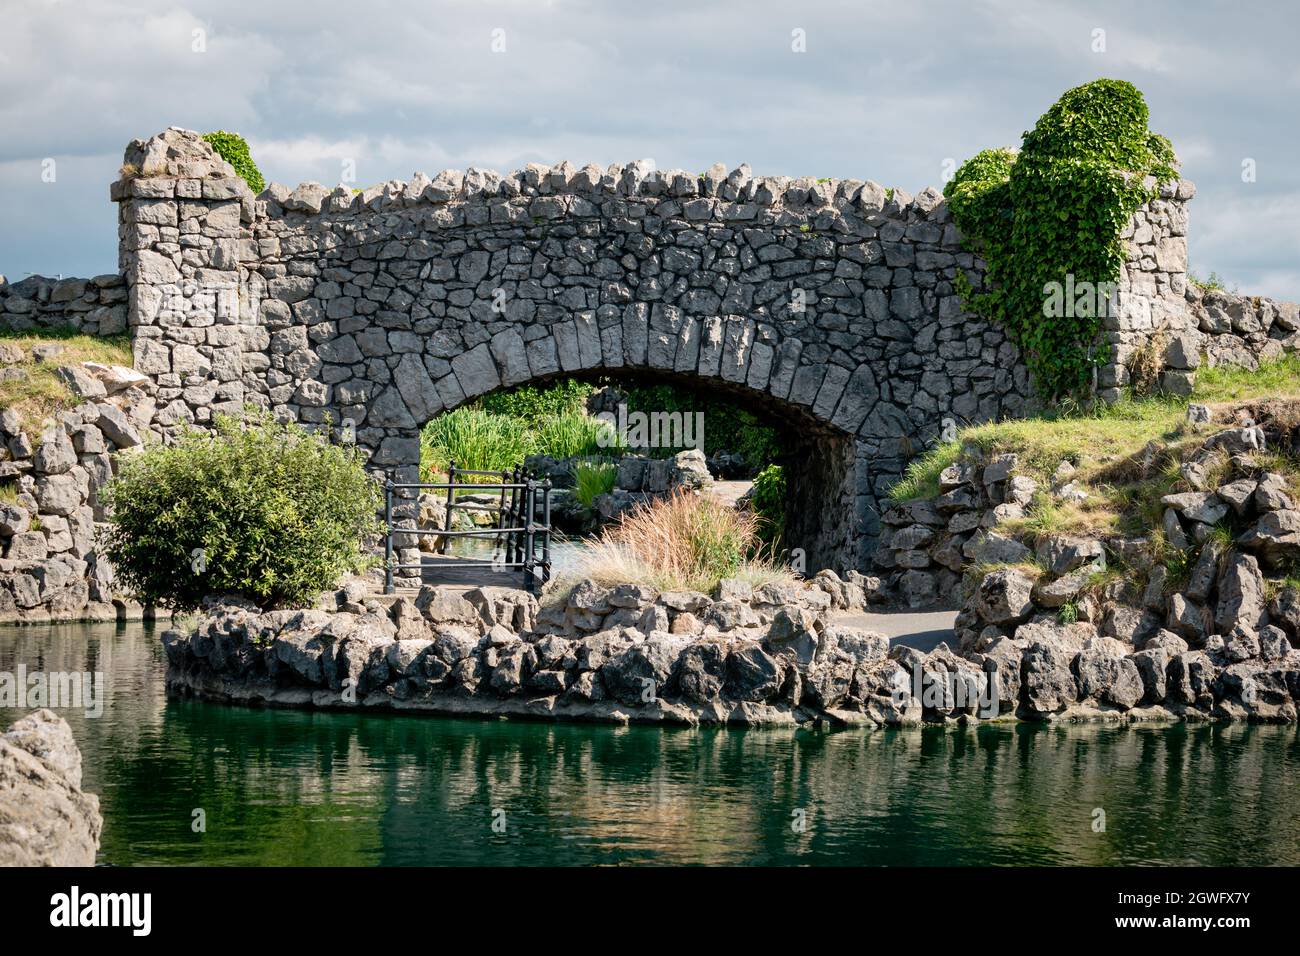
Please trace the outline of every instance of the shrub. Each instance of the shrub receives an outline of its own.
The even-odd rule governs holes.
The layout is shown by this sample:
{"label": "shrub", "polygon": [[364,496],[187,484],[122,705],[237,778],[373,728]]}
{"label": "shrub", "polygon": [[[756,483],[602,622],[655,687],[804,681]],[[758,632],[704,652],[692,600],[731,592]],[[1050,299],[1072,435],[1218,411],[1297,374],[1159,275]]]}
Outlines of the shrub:
{"label": "shrub", "polygon": [[573,379],[563,379],[542,387],[527,385],[510,390],[493,393],[481,399],[478,404],[483,410],[494,414],[507,415],[535,425],[548,417],[580,413],[584,410],[586,399],[596,388],[589,383]]}
{"label": "shrub", "polygon": [[579,461],[574,468],[574,497],[583,505],[589,508],[597,496],[608,493],[614,489],[618,467],[610,462],[596,461]]}
{"label": "shrub", "polygon": [[181,434],[175,443],[118,458],[120,473],[102,492],[112,516],[102,544],[121,581],[147,603],[189,611],[208,594],[239,594],[266,608],[307,602],[347,573],[368,564],[363,538],[379,530],[380,491],[363,469],[358,451],[296,426],[276,423],[263,413],[250,411],[244,421],[219,415],[213,432],[191,430]]}
{"label": "shrub", "polygon": [[742,577],[757,583],[772,580],[794,580],[790,573],[761,556],[757,527],[759,519],[753,513],[736,510],[712,499],[680,491],[670,496],[638,505],[577,560],[574,571],[556,586],[560,589],[574,577],[589,577],[603,584],[644,583],[662,590],[695,590],[709,593],[723,577]]}
{"label": "shrub", "polygon": [[778,547],[785,532],[787,485],[782,467],[778,465],[770,465],[755,477],[750,498],[752,509],[760,519],[757,532],[762,540],[773,547]]}
{"label": "shrub", "polygon": [[255,194],[261,192],[265,187],[265,182],[261,173],[252,158],[246,140],[238,134],[225,131],[213,131],[202,136],[223,159],[227,161]]}

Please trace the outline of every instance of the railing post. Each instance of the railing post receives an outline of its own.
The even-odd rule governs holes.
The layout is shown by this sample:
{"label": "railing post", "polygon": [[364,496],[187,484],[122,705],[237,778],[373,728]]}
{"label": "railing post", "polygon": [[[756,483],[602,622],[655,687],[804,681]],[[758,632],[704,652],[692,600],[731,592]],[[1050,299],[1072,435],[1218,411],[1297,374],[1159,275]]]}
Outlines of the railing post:
{"label": "railing post", "polygon": [[[454,500],[456,463],[454,459],[449,461],[448,476],[447,501],[445,512],[444,530],[448,531],[452,530],[453,504]],[[444,555],[451,539],[450,536],[443,536],[438,553]]]}
{"label": "railing post", "polygon": [[523,569],[525,576],[527,588],[531,593],[534,589],[533,568],[535,563],[534,556],[534,528],[536,483],[529,472],[526,478],[525,507],[527,512],[524,525],[525,531],[525,552],[523,562]]}
{"label": "railing post", "polygon": [[[511,531],[506,534],[506,553],[505,562],[507,567],[515,562],[520,550],[518,546],[519,532]],[[520,489],[513,486],[510,490],[510,514],[508,527],[512,528],[517,527],[520,516]],[[515,466],[511,472],[511,483],[516,486],[519,482],[520,474],[519,466]]]}
{"label": "railing post", "polygon": [[542,485],[543,497],[542,553],[542,581],[543,585],[549,581],[551,568],[550,550],[551,528],[551,496],[552,482],[548,476]]}
{"label": "railing post", "polygon": [[506,507],[507,495],[507,485],[509,481],[509,470],[501,470],[501,481],[502,485],[499,498],[497,527],[499,532],[494,539],[494,547],[493,560],[495,561],[497,549],[504,553],[507,536],[503,530],[510,526],[506,523],[507,515]]}
{"label": "railing post", "polygon": [[385,594],[392,594],[394,589],[393,556],[393,530],[392,523],[393,501],[393,488],[392,471],[387,470],[385,480]]}

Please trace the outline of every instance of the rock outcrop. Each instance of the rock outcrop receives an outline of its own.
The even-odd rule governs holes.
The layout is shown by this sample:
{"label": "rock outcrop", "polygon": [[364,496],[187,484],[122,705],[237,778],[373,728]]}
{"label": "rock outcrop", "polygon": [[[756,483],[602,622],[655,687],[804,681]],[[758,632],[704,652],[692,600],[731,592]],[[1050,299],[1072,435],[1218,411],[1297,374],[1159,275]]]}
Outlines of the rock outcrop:
{"label": "rock outcrop", "polygon": [[16,721],[0,738],[0,866],[93,866],[103,824],[97,796],[81,791],[81,756],[67,722],[49,710],[40,709]]}

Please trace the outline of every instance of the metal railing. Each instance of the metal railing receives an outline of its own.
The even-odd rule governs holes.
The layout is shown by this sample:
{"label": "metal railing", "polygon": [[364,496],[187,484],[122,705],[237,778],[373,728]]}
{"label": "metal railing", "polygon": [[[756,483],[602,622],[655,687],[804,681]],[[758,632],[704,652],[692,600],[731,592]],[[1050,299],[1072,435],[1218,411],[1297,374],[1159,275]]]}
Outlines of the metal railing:
{"label": "metal railing", "polygon": [[[499,472],[457,468],[454,460],[449,463],[447,482],[394,482],[390,472],[385,480],[385,594],[394,594],[396,572],[413,570],[423,572],[425,563],[404,564],[394,560],[394,536],[413,536],[434,535],[442,538],[438,553],[444,553],[450,540],[456,538],[492,539],[496,542],[495,554],[491,559],[466,557],[450,561],[440,561],[428,566],[435,569],[490,567],[495,570],[519,569],[524,571],[526,589],[534,591],[550,579],[551,494],[552,484],[549,478],[539,481],[534,474],[520,467]],[[418,511],[413,520],[415,527],[399,527],[394,524],[394,499],[409,499],[423,490],[444,490],[447,496],[444,529],[422,529],[418,527]],[[455,510],[496,513],[495,526],[456,531],[451,529]],[[457,491],[463,494],[498,494],[495,505],[457,500]],[[456,481],[458,477],[499,478],[499,482]]]}

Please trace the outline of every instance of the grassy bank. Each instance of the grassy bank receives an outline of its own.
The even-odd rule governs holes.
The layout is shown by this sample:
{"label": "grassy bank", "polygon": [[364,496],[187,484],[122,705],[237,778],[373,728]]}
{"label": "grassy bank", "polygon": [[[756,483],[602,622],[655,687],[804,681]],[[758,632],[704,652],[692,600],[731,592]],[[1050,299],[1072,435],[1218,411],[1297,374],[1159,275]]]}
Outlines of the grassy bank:
{"label": "grassy bank", "polygon": [[[1290,356],[1252,371],[1230,368],[1201,369],[1191,399],[1167,397],[1127,398],[1109,406],[1051,413],[1025,419],[972,426],[961,430],[954,441],[941,444],[912,462],[889,496],[896,502],[938,495],[941,470],[957,461],[966,447],[988,454],[1015,453],[1018,457],[1017,471],[1037,480],[1041,489],[1022,520],[1004,523],[1007,532],[1141,533],[1159,525],[1160,496],[1188,489],[1178,470],[1184,453],[1204,441],[1205,434],[1187,423],[1187,404],[1195,401],[1218,409],[1254,399],[1300,399],[1300,357]],[[1070,479],[1089,493],[1085,500],[1071,504],[1054,500],[1047,490],[1063,460],[1075,469]],[[1279,471],[1300,480],[1300,465],[1280,457],[1274,463]],[[1154,441],[1160,448],[1144,455]]]}
{"label": "grassy bank", "polygon": [[[38,432],[43,420],[77,404],[79,400],[59,377],[56,370],[60,367],[71,366],[88,361],[132,367],[133,357],[129,335],[98,337],[78,334],[70,330],[42,330],[37,332],[0,331],[0,350],[21,349],[24,358],[15,364],[0,364],[0,408],[16,410],[29,433]],[[33,349],[41,346],[55,346],[60,350],[42,362],[33,356]]]}

